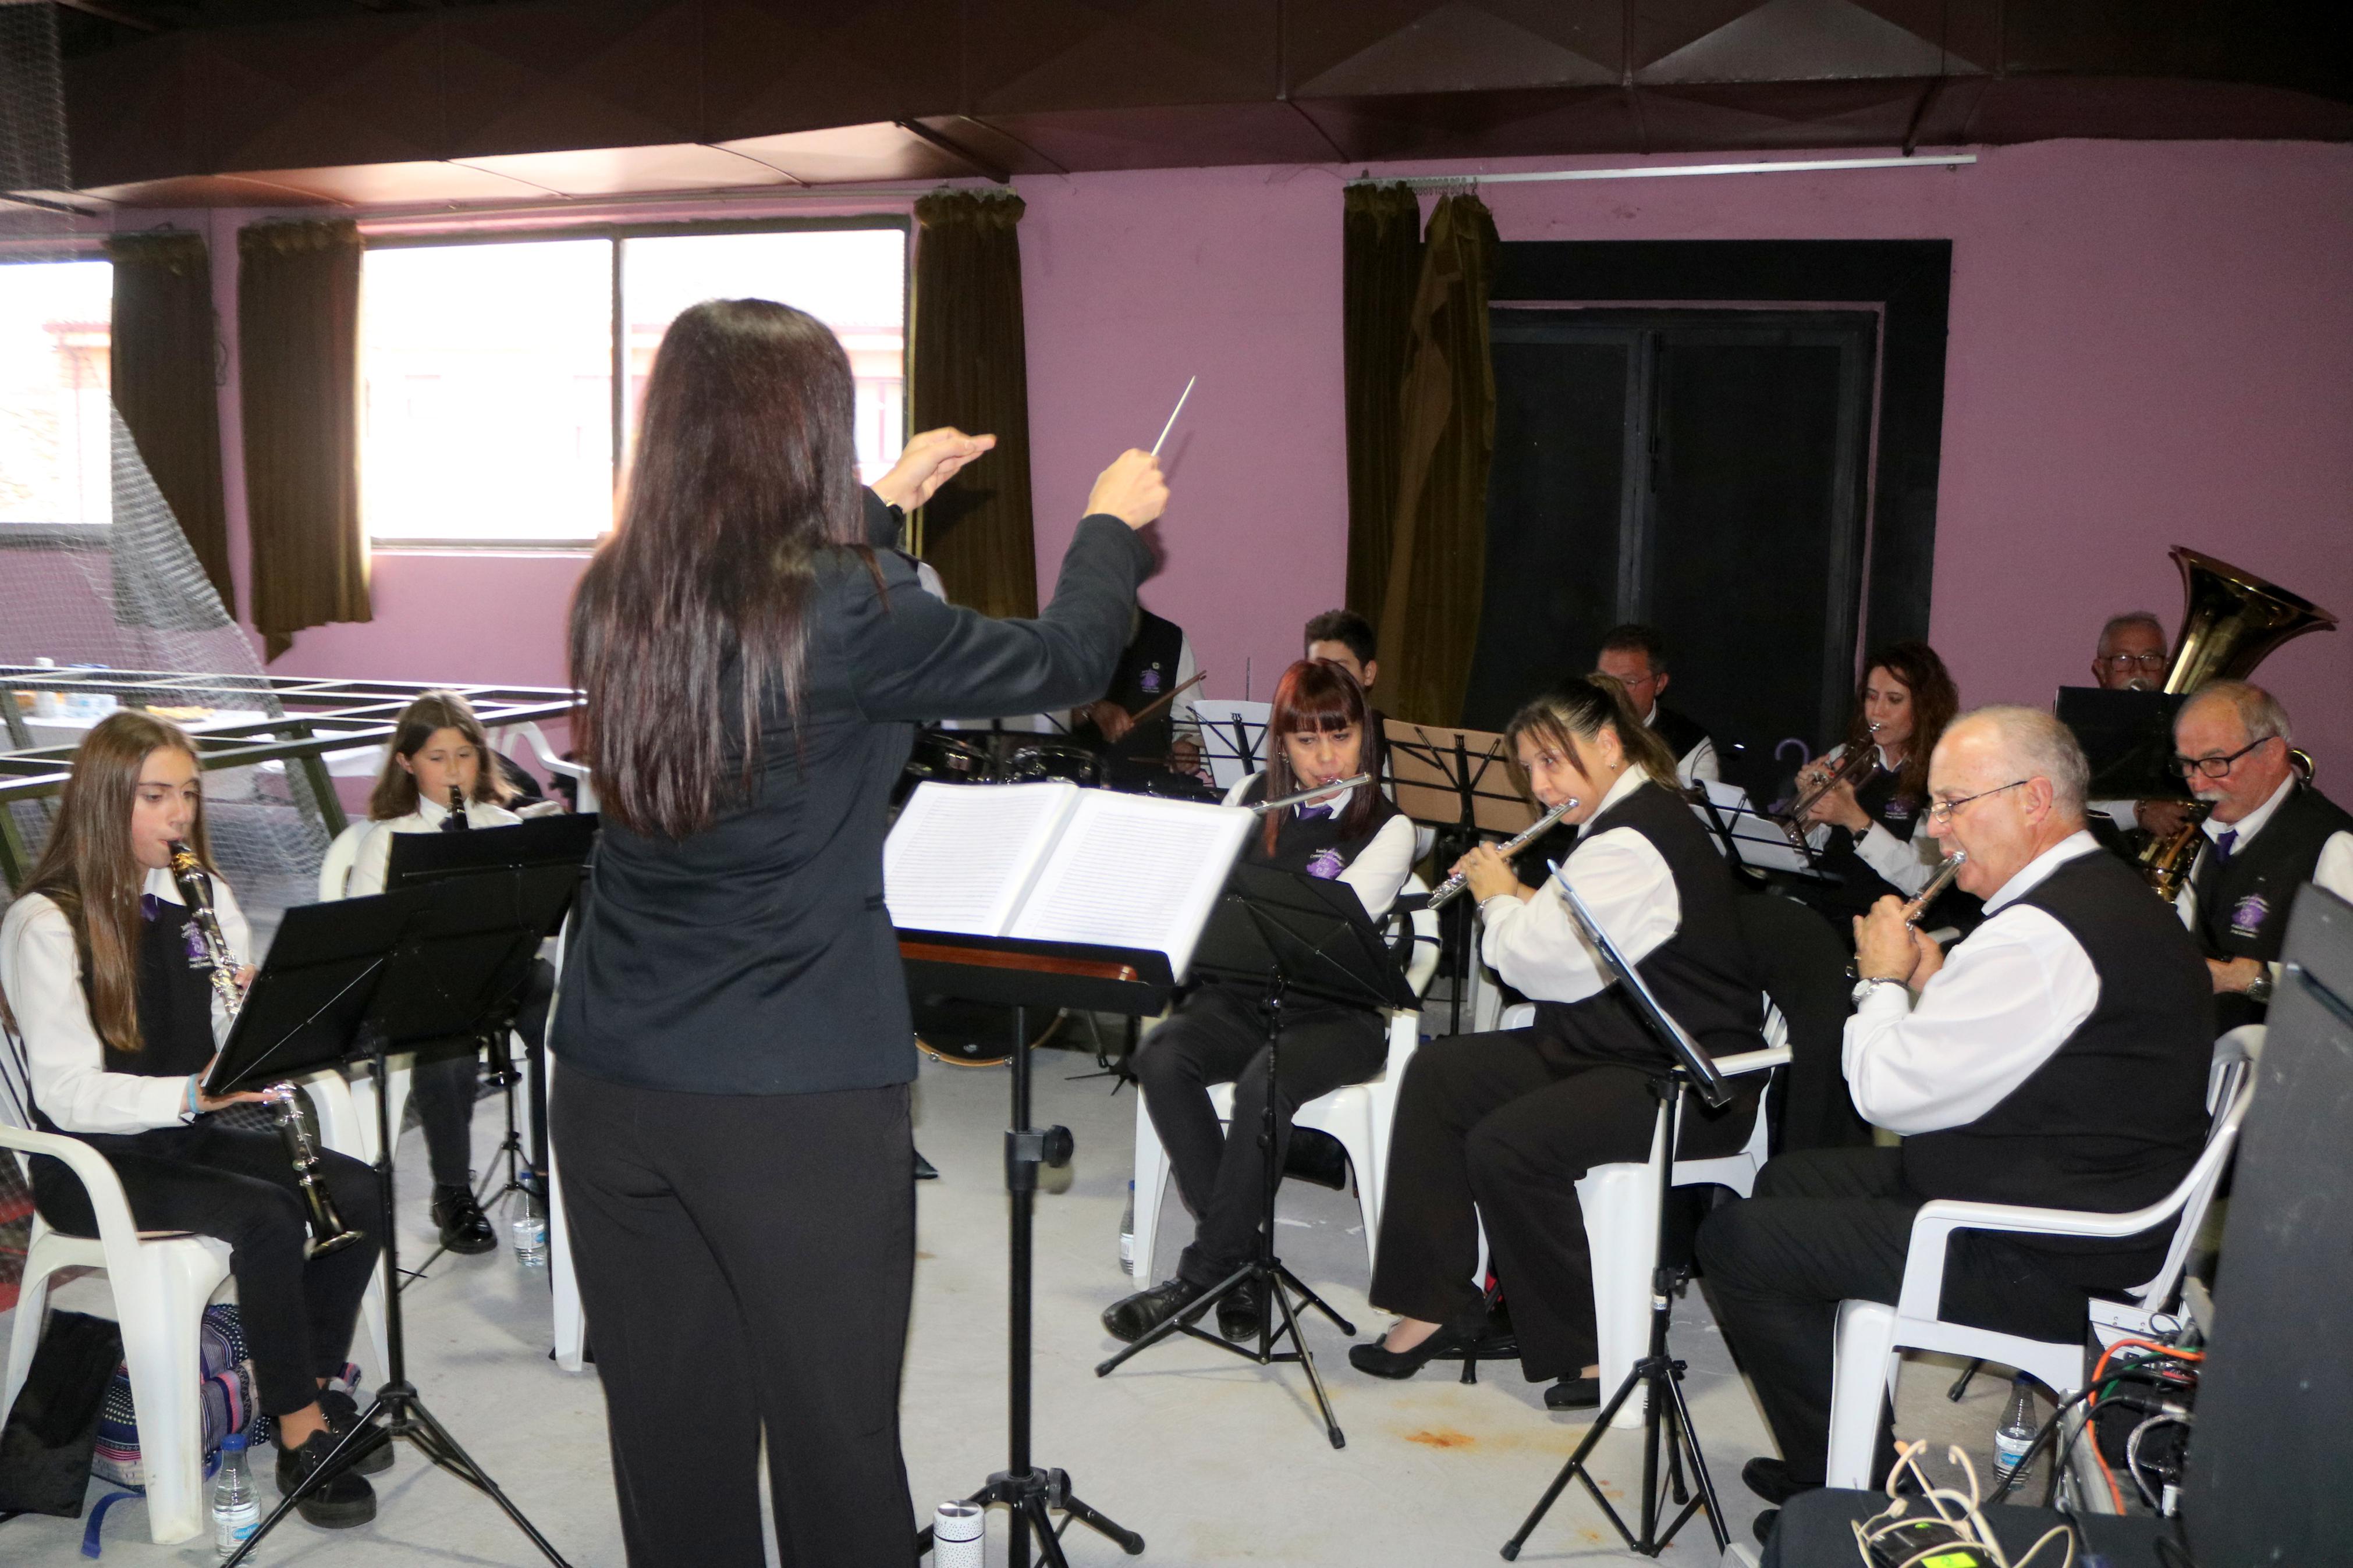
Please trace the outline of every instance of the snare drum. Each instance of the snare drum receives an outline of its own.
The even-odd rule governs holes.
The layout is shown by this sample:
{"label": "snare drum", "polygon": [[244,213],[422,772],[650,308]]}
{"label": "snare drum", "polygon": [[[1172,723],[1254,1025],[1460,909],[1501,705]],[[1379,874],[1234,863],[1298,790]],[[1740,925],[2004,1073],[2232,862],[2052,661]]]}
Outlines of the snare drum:
{"label": "snare drum", "polygon": [[1049,742],[1024,747],[1012,752],[1005,768],[1008,782],[1023,783],[1063,781],[1092,787],[1102,783],[1103,764],[1096,753],[1079,744]]}

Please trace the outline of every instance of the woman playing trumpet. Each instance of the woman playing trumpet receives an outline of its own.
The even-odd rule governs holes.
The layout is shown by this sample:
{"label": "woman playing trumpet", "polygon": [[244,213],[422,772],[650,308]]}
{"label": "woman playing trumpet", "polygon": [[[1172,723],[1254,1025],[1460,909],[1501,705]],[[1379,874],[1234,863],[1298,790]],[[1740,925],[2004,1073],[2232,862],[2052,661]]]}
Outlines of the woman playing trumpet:
{"label": "woman playing trumpet", "polygon": [[[170,868],[170,846],[184,840],[210,871],[195,745],[174,724],[129,710],[101,720],[77,750],[53,831],[0,929],[0,1016],[37,1128],[78,1136],[109,1159],[140,1228],[189,1231],[227,1241],[261,1410],[278,1421],[280,1489],[290,1489],[323,1458],[358,1413],[347,1395],[323,1388],[343,1368],[355,1319],[379,1251],[375,1237],[305,1259],[307,1232],[293,1171],[279,1137],[218,1126],[210,1113],[264,1097],[249,1090],[215,1099],[199,1087],[228,1020],[212,984],[212,967]],[[30,1163],[35,1203],[62,1234],[95,1237],[96,1221],[82,1185],[59,1161],[37,1155]],[[306,1497],[299,1510],[310,1523],[332,1528],[365,1523],[375,1512],[369,1483],[348,1469]],[[343,1214],[373,1213],[375,1185],[367,1165],[323,1152],[318,1174]],[[212,900],[231,952],[249,951],[248,925],[228,886],[212,873]],[[355,1468],[376,1472],[391,1463],[388,1447],[375,1447]]]}
{"label": "woman playing trumpet", "polygon": [[[1373,1375],[1399,1379],[1480,1338],[1485,1305],[1472,1280],[1481,1219],[1510,1300],[1524,1371],[1531,1381],[1559,1378],[1546,1403],[1568,1409],[1599,1403],[1590,1258],[1575,1184],[1595,1163],[1643,1159],[1651,1141],[1656,1105],[1645,1084],[1664,1060],[1661,1049],[1577,933],[1555,881],[1529,889],[1492,847],[1478,847],[1461,862],[1484,920],[1483,956],[1505,981],[1538,1002],[1532,1026],[1434,1041],[1414,1056],[1399,1097],[1370,1300],[1401,1315],[1382,1342],[1352,1348],[1351,1363]],[[1682,793],[1673,755],[1631,710],[1616,680],[1591,675],[1572,679],[1520,710],[1505,732],[1538,800],[1548,807],[1575,800],[1565,817],[1579,833],[1561,871],[1673,1016],[1712,1056],[1758,1047],[1761,1001],[1736,918],[1733,876]],[[1694,1159],[1732,1153],[1747,1140],[1756,1104],[1753,1091],[1720,1111],[1686,1110],[1682,1147]]]}

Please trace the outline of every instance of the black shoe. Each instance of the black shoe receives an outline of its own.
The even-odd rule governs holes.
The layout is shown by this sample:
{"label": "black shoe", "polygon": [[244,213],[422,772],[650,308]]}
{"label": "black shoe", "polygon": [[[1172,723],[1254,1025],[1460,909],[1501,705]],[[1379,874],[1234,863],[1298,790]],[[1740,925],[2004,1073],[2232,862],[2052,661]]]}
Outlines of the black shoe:
{"label": "black shoe", "polygon": [[451,1253],[477,1255],[495,1250],[498,1241],[489,1221],[469,1188],[461,1185],[436,1184],[430,1215],[438,1228],[441,1246]]}
{"label": "black shoe", "polygon": [[[338,1389],[322,1390],[319,1402],[332,1436],[339,1442],[347,1432],[359,1424],[361,1413],[352,1396]],[[378,1438],[351,1462],[349,1468],[352,1473],[362,1475],[380,1474],[391,1468],[394,1461],[393,1444],[379,1430]]]}
{"label": "black shoe", "polygon": [[1474,1336],[1441,1325],[1420,1343],[1405,1352],[1392,1352],[1380,1341],[1351,1345],[1347,1357],[1356,1370],[1377,1377],[1398,1380],[1412,1377],[1428,1363],[1444,1356],[1458,1355],[1476,1342]]}
{"label": "black shoe", "polygon": [[1803,1493],[1820,1489],[1822,1483],[1800,1481],[1792,1477],[1785,1460],[1767,1456],[1750,1459],[1744,1467],[1741,1477],[1743,1483],[1754,1495],[1777,1507]]}
{"label": "black shoe", "polygon": [[[367,1523],[375,1517],[376,1506],[373,1488],[347,1466],[306,1494],[296,1508],[305,1521],[322,1529],[344,1529]],[[298,1448],[280,1447],[276,1467],[276,1481],[281,1493],[291,1492],[321,1466],[336,1443],[332,1433],[322,1430],[314,1434]]]}
{"label": "black shoe", "polygon": [[1205,1288],[1179,1279],[1173,1279],[1129,1296],[1106,1310],[1101,1317],[1107,1332],[1122,1342],[1133,1343],[1186,1309],[1206,1293]]}
{"label": "black shoe", "polygon": [[1761,1544],[1769,1543],[1778,1523],[1779,1509],[1774,1508],[1760,1512],[1754,1520],[1752,1529],[1757,1542]]}
{"label": "black shoe", "polygon": [[1550,1410],[1580,1410],[1597,1407],[1602,1399],[1598,1377],[1563,1377],[1545,1391],[1544,1403]]}
{"label": "black shoe", "polygon": [[941,1173],[918,1151],[913,1151],[913,1163],[914,1179],[919,1181],[938,1179]]}
{"label": "black shoe", "polygon": [[1229,1341],[1236,1343],[1255,1342],[1260,1337],[1267,1306],[1261,1296],[1259,1283],[1254,1279],[1246,1279],[1218,1300],[1216,1310],[1219,1331]]}

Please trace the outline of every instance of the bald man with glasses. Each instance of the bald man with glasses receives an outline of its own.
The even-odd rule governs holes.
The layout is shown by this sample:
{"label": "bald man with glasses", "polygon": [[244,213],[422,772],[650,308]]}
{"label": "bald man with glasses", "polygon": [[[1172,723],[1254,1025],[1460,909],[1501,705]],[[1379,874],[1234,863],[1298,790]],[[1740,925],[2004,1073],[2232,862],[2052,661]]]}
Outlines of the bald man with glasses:
{"label": "bald man with glasses", "polygon": [[2211,811],[2201,826],[2206,840],[2178,908],[2207,960],[2216,997],[2216,1026],[2221,1030],[2264,1020],[2295,897],[2306,881],[2353,900],[2353,817],[2305,781],[2292,762],[2289,718],[2275,699],[2260,688],[2242,681],[2217,681],[2200,689],[2176,717],[2174,767]]}
{"label": "bald man with glasses", "polygon": [[[1835,1323],[1841,1299],[1894,1302],[1901,1288],[1914,1213],[1928,1200],[1951,1199],[2116,1213],[2140,1207],[2172,1190],[2203,1144],[2212,996],[2194,942],[2126,864],[2101,851],[2084,824],[2087,764],[2073,737],[2046,712],[1999,706],[1955,721],[1932,753],[1926,826],[1946,854],[1967,851],[1957,885],[1985,899],[1986,921],[1947,955],[1907,921],[1911,907],[1889,896],[1856,921],[1859,981],[1841,1060],[1855,1106],[1869,1121],[1904,1136],[1901,1147],[1802,1151],[1771,1160],[1759,1174],[1752,1199],[1715,1210],[1698,1235],[1698,1252],[1720,1325],[1755,1389],[1782,1456],[1750,1461],[1743,1481],[1773,1504],[1823,1484]],[[2047,1341],[2083,1333],[2087,1291],[2131,1288],[2158,1271],[2171,1237],[2163,1227],[2140,1237],[2094,1242],[1965,1232],[1953,1241],[1943,1315],[1978,1326]]]}

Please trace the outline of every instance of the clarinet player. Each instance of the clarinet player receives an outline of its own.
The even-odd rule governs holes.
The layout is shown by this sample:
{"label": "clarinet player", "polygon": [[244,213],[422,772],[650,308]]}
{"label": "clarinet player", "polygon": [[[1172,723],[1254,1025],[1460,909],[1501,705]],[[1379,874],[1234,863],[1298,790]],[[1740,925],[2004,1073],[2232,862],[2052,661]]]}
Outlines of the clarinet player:
{"label": "clarinet player", "polygon": [[909,561],[887,549],[900,508],[918,505],[994,440],[941,429],[913,437],[898,465],[862,493],[855,477],[850,367],[830,330],[801,311],[765,300],[701,303],[678,317],[655,356],[621,522],[586,573],[571,612],[571,671],[586,695],[581,754],[594,771],[607,826],[560,988],[551,1114],[580,1282],[606,1395],[624,1538],[630,1563],[745,1568],[763,1563],[758,1472],[764,1436],[780,1558],[786,1564],[913,1563],[915,1531],[899,1438],[898,1395],[915,1258],[910,1094],[916,1053],[881,877],[887,801],[920,721],[946,711],[986,719],[1076,706],[1106,689],[1152,557],[1135,532],[1159,517],[1167,491],[1150,455],[1124,452],[1097,479],[1046,611],[1035,621],[993,620],[925,595]]}

